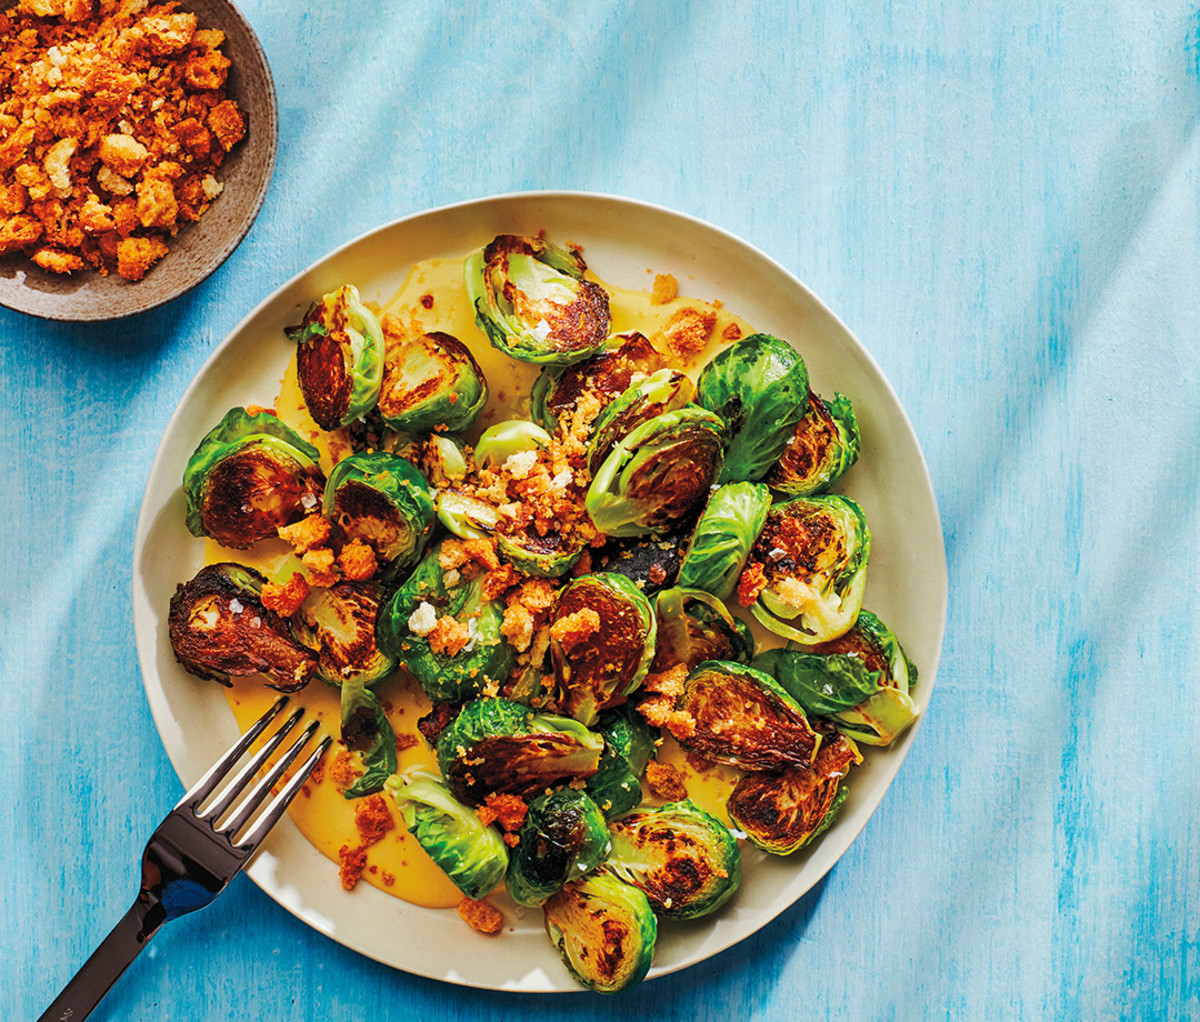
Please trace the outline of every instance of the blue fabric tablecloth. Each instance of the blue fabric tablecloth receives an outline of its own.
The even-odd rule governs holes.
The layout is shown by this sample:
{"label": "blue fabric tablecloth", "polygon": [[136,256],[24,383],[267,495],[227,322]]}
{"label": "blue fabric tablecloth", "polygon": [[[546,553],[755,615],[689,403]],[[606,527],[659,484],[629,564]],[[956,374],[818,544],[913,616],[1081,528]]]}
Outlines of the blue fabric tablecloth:
{"label": "blue fabric tablecloth", "polygon": [[59,325],[0,310],[0,520],[5,535],[0,607],[0,762],[10,780],[0,804],[0,1018],[34,1019],[130,902],[143,842],[181,789],[152,723],[136,664],[131,616],[131,562],[136,518],[157,440],[186,386],[217,342],[269,292],[330,249],[383,222],[429,207],[500,192],[564,188],[629,195],[698,216],[747,239],[806,281],[865,343],[894,385],[923,445],[940,505],[949,566],[950,610],[937,688],[910,757],[862,836],[813,892],[745,943],[625,998],[505,996],[414,978],[364,959],[303,926],[243,878],[204,912],[164,929],[96,1013],[102,1019],[481,1019],[538,1014],[603,1019],[636,1010],[666,1019],[1200,1018],[1199,619],[1200,372],[1200,16],[1192,3],[1011,0],[786,4],[661,0],[627,3],[330,2],[313,9],[248,0],[242,6],[271,60],[282,115],[278,169],[261,215],[240,249],[203,285],[165,308],[113,325]]}

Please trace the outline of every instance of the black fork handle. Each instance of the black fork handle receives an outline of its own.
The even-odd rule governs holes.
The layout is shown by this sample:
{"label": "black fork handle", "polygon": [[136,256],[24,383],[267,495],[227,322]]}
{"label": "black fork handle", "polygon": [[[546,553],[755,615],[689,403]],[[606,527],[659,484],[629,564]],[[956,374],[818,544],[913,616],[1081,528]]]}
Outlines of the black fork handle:
{"label": "black fork handle", "polygon": [[158,927],[144,933],[145,907],[139,902],[133,905],[102,942],[40,1018],[38,1022],[83,1022],[148,942]]}

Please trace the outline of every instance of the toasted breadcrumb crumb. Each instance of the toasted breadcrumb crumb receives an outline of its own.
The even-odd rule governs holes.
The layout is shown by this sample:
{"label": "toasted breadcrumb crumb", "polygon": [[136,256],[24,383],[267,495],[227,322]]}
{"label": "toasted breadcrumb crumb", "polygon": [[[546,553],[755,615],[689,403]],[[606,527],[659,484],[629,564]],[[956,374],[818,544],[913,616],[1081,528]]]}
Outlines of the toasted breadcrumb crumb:
{"label": "toasted breadcrumb crumb", "polygon": [[703,351],[716,322],[716,314],[711,311],[703,311],[690,307],[683,307],[673,314],[659,336],[677,359],[684,360]]}
{"label": "toasted breadcrumb crumb", "polygon": [[568,654],[576,647],[597,633],[600,628],[600,618],[598,612],[589,607],[584,607],[555,621],[550,628],[550,639],[559,643]]}
{"label": "toasted breadcrumb crumb", "polygon": [[470,642],[472,637],[470,628],[467,624],[450,615],[442,615],[427,636],[431,649],[435,654],[454,657]]}
{"label": "toasted breadcrumb crumb", "polygon": [[472,929],[479,933],[487,935],[494,935],[500,932],[503,926],[503,915],[489,903],[483,900],[477,901],[464,896],[458,905],[457,909],[460,916]]}
{"label": "toasted breadcrumb crumb", "polygon": [[688,792],[682,776],[678,769],[674,765],[667,763],[660,763],[656,760],[652,760],[647,763],[645,775],[648,788],[655,797],[669,801],[679,801],[687,797]]}
{"label": "toasted breadcrumb crumb", "polygon": [[364,847],[378,842],[385,834],[394,829],[395,821],[385,798],[378,793],[356,800],[354,808],[354,821]]}
{"label": "toasted breadcrumb crumb", "polygon": [[336,583],[338,576],[335,570],[335,556],[332,550],[326,548],[310,549],[302,555],[301,561],[308,572],[308,578],[311,585],[318,587],[330,587]]}
{"label": "toasted breadcrumb crumb", "polygon": [[366,848],[360,847],[352,847],[348,845],[342,845],[339,850],[338,854],[340,866],[339,871],[339,876],[343,889],[349,891],[354,888],[365,869],[367,864]]}
{"label": "toasted breadcrumb crumb", "polygon": [[668,303],[678,297],[678,282],[672,274],[655,274],[650,299],[652,304],[660,305]]}
{"label": "toasted breadcrumb crumb", "polygon": [[337,562],[345,578],[356,581],[369,579],[374,575],[377,569],[377,562],[375,552],[373,548],[360,540],[356,539],[344,546],[338,555]]}
{"label": "toasted breadcrumb crumb", "polygon": [[278,537],[288,543],[299,554],[323,545],[330,535],[330,522],[318,513],[312,513],[294,524],[277,527]]}
{"label": "toasted breadcrumb crumb", "polygon": [[293,573],[286,583],[265,583],[261,593],[263,606],[285,617],[293,616],[312,590],[307,580],[301,573]]}

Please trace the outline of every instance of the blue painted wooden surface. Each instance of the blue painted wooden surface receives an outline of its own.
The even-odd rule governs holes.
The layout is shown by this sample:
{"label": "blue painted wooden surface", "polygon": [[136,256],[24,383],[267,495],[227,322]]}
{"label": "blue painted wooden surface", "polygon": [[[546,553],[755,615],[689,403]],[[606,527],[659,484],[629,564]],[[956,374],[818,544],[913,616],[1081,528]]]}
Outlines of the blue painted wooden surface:
{"label": "blue painted wooden surface", "polygon": [[[618,193],[674,207],[740,234],[795,272],[829,303],[873,352],[904,401],[925,449],[943,517],[951,584],[950,615],[937,692],[911,756],[863,836],[813,893],[739,948],[639,990],[647,1016],[694,1019],[1200,1018],[1199,502],[1200,349],[1200,18],[1191,2],[1004,0],[785,4],[700,2],[324,3],[317,10],[246,0],[275,72],[282,122],[279,168],[261,217],[240,250],[201,288],[164,309],[114,326],[61,326],[0,312],[0,515],[5,537],[0,599],[0,759],[8,779],[0,813],[0,1017],[33,1019],[128,904],[143,841],[180,789],[152,724],[138,676],[130,617],[133,527],[157,439],[186,385],[216,343],[267,293],[329,249],[386,220],[445,202],[518,189],[570,188]],[[549,1000],[477,992],[410,977],[357,956],[302,926],[242,879],[206,911],[162,932],[97,1013],[102,1019],[480,1019],[546,1012],[585,1019],[621,1016],[630,1003],[585,996]]]}

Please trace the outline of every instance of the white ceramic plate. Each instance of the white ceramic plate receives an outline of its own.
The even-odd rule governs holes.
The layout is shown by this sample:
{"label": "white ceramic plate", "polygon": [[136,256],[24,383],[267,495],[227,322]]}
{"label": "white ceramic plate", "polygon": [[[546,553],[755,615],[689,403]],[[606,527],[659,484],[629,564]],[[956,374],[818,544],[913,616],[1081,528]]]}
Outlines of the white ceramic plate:
{"label": "white ceramic plate", "polygon": [[[298,321],[312,299],[344,283],[355,283],[365,297],[383,302],[394,294],[412,265],[424,258],[462,256],[502,233],[546,233],[553,240],[581,244],[590,269],[612,285],[646,289],[652,272],[671,272],[685,295],[719,300],[758,329],[791,340],[803,354],[817,393],[843,392],[853,400],[863,434],[863,456],[839,487],[863,504],[874,536],[865,603],[897,633],[921,673],[915,701],[927,705],[941,648],[947,593],[944,550],[936,504],[923,457],[906,415],[877,364],[843,324],[791,274],[756,249],[715,227],[671,211],[618,197],[573,193],[532,193],[483,199],[415,215],[378,229],[326,256],[267,298],[216,349],[184,395],[162,438],[150,475],[136,535],[134,565],[134,620],[139,659],[153,716],[172,763],[184,783],[190,786],[235,737],[236,725],[220,688],[185,673],[174,660],[167,636],[167,604],[178,582],[191,578],[203,563],[203,543],[187,533],[180,482],[186,461],[200,438],[235,404],[273,404],[284,369],[294,350],[281,328]],[[366,885],[343,892],[335,865],[322,856],[285,819],[248,870],[253,881],[303,921],[350,948],[411,973],[471,986],[527,991],[578,990],[544,934],[539,910],[527,913],[499,938],[478,937],[452,911],[415,908]],[[651,978],[697,963],[752,934],[806,893],[844,853],[879,803],[916,735],[913,727],[890,749],[868,749],[838,821],[812,847],[787,858],[771,857],[743,844],[744,880],[738,893],[718,915],[689,923],[662,925]]]}

